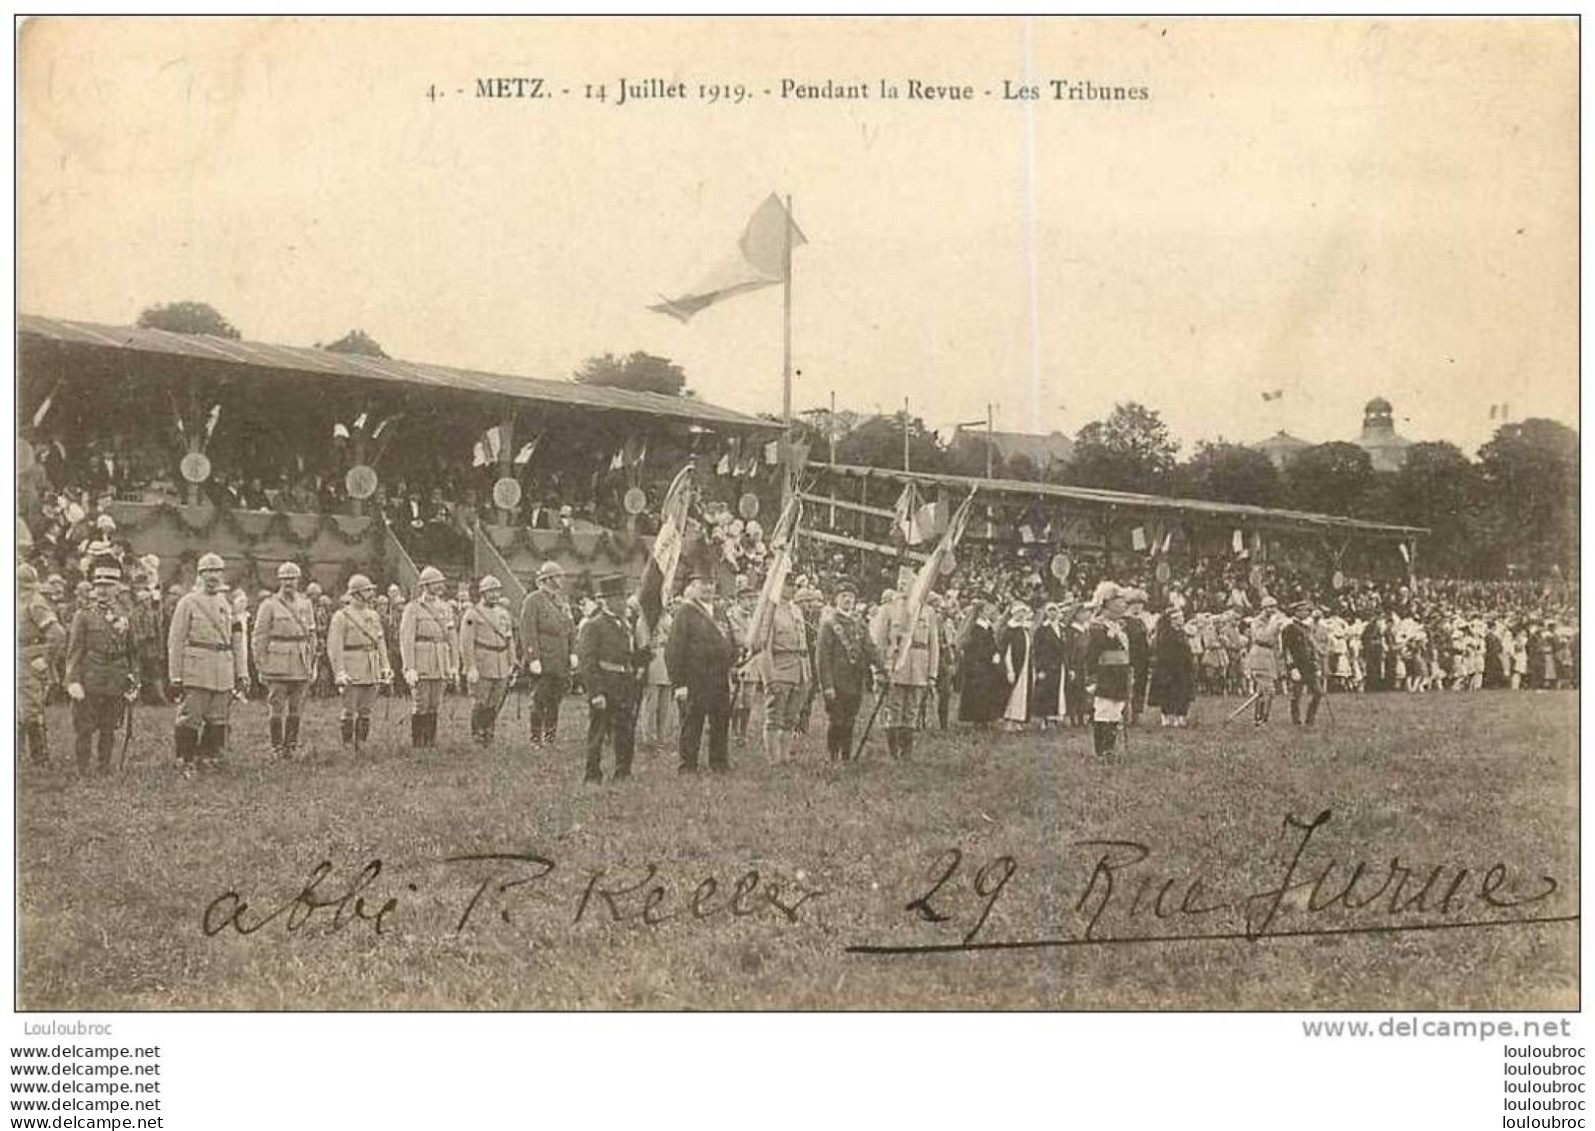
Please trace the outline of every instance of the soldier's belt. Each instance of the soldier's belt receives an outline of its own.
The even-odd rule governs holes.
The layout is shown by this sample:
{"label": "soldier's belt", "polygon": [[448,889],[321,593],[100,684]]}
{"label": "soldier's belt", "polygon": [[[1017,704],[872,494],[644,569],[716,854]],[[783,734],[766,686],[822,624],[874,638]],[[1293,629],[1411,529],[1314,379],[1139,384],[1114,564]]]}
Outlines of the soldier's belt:
{"label": "soldier's belt", "polygon": [[377,650],[377,645],[372,642],[367,644],[345,644],[343,648],[344,652],[369,652]]}
{"label": "soldier's belt", "polygon": [[190,647],[219,652],[230,652],[234,649],[232,643],[212,643],[193,641],[189,641],[185,646]]}
{"label": "soldier's belt", "polygon": [[807,655],[807,649],[801,648],[772,648],[772,654],[777,655]]}
{"label": "soldier's belt", "polygon": [[1100,652],[1097,662],[1104,665],[1118,665],[1122,666],[1130,664],[1128,652],[1118,650]]}
{"label": "soldier's belt", "polygon": [[629,666],[625,664],[613,663],[606,661],[599,661],[597,665],[600,671],[615,673],[627,673],[631,670]]}
{"label": "soldier's belt", "polygon": [[274,635],[268,637],[268,643],[291,642],[303,642],[312,639],[307,635]]}
{"label": "soldier's belt", "polygon": [[915,642],[910,645],[910,650],[915,650],[928,651],[930,646],[929,646],[928,642]]}
{"label": "soldier's belt", "polygon": [[437,646],[445,646],[448,642],[448,636],[417,636],[416,643]]}
{"label": "soldier's belt", "polygon": [[475,643],[475,647],[492,652],[502,652],[507,649],[507,645],[503,644],[495,644],[477,640]]}

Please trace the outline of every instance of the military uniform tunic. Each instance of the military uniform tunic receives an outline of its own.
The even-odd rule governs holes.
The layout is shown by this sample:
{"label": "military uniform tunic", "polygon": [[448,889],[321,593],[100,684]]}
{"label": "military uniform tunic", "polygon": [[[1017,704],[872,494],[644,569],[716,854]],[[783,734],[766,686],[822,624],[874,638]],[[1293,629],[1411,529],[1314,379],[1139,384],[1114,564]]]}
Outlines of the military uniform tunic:
{"label": "military uniform tunic", "polygon": [[570,657],[575,651],[574,644],[576,627],[567,601],[562,595],[539,589],[527,596],[522,606],[520,621],[520,643],[528,672],[536,662],[542,669],[533,675],[533,690],[530,729],[533,741],[552,742],[556,736],[560,704],[569,687]]}
{"label": "military uniform tunic", "polygon": [[878,610],[872,633],[873,642],[887,670],[888,687],[882,707],[882,722],[888,728],[914,728],[921,717],[920,705],[939,672],[940,654],[939,628],[936,617],[924,615],[933,610],[925,609],[914,625],[910,640],[907,599],[899,598]]}
{"label": "military uniform tunic", "polygon": [[272,718],[299,716],[304,695],[313,676],[317,646],[316,611],[310,600],[301,594],[278,593],[265,599],[256,611],[252,637],[252,647],[257,673],[268,689],[268,707]]}
{"label": "military uniform tunic", "polygon": [[247,677],[248,665],[244,629],[234,616],[228,599],[220,593],[209,594],[197,589],[182,596],[174,610],[167,637],[169,679],[182,685],[183,697],[177,713],[176,724],[199,731],[204,723],[226,726],[233,689]]}
{"label": "military uniform tunic", "polygon": [[81,686],[84,698],[74,701],[72,708],[78,768],[88,767],[91,746],[98,734],[99,769],[108,770],[116,735],[123,722],[127,708],[126,694],[134,687],[137,660],[130,623],[119,606],[96,601],[79,608],[74,617],[68,640],[65,673],[68,687]]}
{"label": "military uniform tunic", "polygon": [[352,603],[335,612],[329,624],[327,642],[329,662],[335,682],[341,687],[343,700],[340,717],[344,719],[368,718],[379,684],[391,679],[392,671],[381,617],[373,608]]}
{"label": "military uniform tunic", "polygon": [[461,660],[469,682],[474,672],[476,678],[472,684],[473,700],[480,709],[497,711],[507,691],[516,659],[515,625],[512,615],[501,605],[490,606],[479,603],[466,609],[460,623]]}
{"label": "military uniform tunic", "polygon": [[49,602],[40,594],[33,592],[24,598],[19,609],[19,638],[18,711],[20,721],[25,725],[42,725],[45,718],[44,710],[52,677],[67,641],[67,635]]}
{"label": "military uniform tunic", "polygon": [[455,674],[454,627],[448,604],[440,598],[425,594],[407,603],[400,625],[400,648],[403,669],[416,672],[416,685],[412,690],[414,711],[418,714],[435,714],[441,704],[445,682]]}

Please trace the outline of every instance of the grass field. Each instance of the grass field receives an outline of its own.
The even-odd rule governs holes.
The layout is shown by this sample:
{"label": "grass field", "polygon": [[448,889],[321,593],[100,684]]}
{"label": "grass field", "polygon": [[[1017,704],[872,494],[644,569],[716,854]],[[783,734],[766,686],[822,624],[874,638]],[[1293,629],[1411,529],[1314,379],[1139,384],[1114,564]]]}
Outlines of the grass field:
{"label": "grass field", "polygon": [[[769,1008],[1328,1009],[1577,1008],[1577,922],[1466,928],[1459,923],[1577,915],[1575,693],[1335,697],[1334,718],[1307,732],[1277,718],[1268,730],[1218,723],[1235,702],[1200,702],[1201,726],[1183,732],[1141,727],[1111,763],[1094,759],[1084,732],[922,734],[912,765],[887,762],[879,742],[864,763],[830,768],[814,732],[798,764],[771,768],[750,743],[728,777],[679,778],[672,753],[640,751],[637,777],[622,788],[580,786],[582,707],[568,701],[559,748],[529,752],[510,704],[492,752],[466,741],[468,705],[445,706],[440,747],[412,753],[401,707],[375,725],[377,755],[357,764],[338,746],[334,705],[311,702],[304,763],[267,761],[263,707],[237,710],[226,767],[186,781],[170,765],[170,710],[141,709],[129,767],[111,779],[75,780],[66,713],[52,712],[53,769],[19,775],[20,1006],[32,1009],[404,1009]],[[1081,945],[902,954],[848,953],[848,946],[947,945],[1072,939]],[[1333,814],[1311,832],[1283,825],[1288,814],[1306,822],[1327,809]],[[1318,891],[1281,891],[1292,881],[1325,877]],[[1348,898],[1325,906],[1361,863]],[[1190,941],[1107,941],[1195,935]]]}

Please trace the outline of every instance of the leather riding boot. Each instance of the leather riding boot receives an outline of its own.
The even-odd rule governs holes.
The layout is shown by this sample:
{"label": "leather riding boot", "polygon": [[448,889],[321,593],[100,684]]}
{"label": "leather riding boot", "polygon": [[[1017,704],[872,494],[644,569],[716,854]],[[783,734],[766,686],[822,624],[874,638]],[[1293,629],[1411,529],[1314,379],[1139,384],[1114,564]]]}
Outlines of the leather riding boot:
{"label": "leather riding boot", "polygon": [[286,753],[291,756],[297,750],[299,743],[300,717],[296,715],[291,715],[286,718],[284,732],[284,744]]}
{"label": "leather riding boot", "polygon": [[283,719],[273,716],[269,721],[270,742],[273,754],[278,757],[282,757],[285,752]]}
{"label": "leather riding boot", "polygon": [[354,719],[350,718],[342,718],[340,721],[340,737],[342,745],[346,746],[350,745],[354,737],[356,724]]}
{"label": "leather riding boot", "polygon": [[418,713],[412,714],[410,722],[412,748],[420,748],[424,746],[424,716]]}

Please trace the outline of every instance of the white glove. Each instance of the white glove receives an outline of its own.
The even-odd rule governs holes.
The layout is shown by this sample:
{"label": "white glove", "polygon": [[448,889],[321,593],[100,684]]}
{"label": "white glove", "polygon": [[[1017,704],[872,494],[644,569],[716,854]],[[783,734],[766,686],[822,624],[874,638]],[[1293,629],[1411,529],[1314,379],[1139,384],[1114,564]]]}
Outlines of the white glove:
{"label": "white glove", "polygon": [[341,688],[346,686],[349,682],[349,675],[345,672],[341,672],[334,675],[335,683]]}
{"label": "white glove", "polygon": [[601,710],[604,709],[607,703],[606,697],[602,694],[594,695],[590,700],[590,704],[593,708]]}
{"label": "white glove", "polygon": [[411,668],[405,670],[404,674],[406,683],[412,686],[418,682],[419,674],[416,669]]}
{"label": "white glove", "polygon": [[68,685],[67,690],[70,698],[75,701],[82,701],[85,697],[85,692],[81,683],[73,682]]}
{"label": "white glove", "polygon": [[479,670],[473,667],[466,670],[466,679],[469,684],[476,684],[479,680]]}
{"label": "white glove", "polygon": [[674,691],[674,698],[679,702],[683,703],[687,700],[689,693],[688,688],[684,687],[677,687]]}
{"label": "white glove", "polygon": [[30,667],[37,672],[46,672],[49,668],[43,657],[35,657],[31,662]]}
{"label": "white glove", "polygon": [[569,655],[570,668],[573,670],[580,666],[577,654],[573,653]]}
{"label": "white glove", "polygon": [[527,671],[534,675],[541,675],[543,671],[543,666],[540,659],[532,659],[527,666]]}

